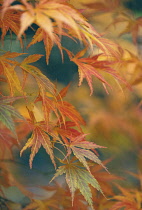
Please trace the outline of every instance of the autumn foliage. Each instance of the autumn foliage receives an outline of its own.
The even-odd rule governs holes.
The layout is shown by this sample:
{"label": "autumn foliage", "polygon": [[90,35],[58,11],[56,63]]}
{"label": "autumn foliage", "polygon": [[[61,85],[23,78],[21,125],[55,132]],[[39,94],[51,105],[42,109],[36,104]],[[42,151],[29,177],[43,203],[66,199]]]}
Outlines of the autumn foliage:
{"label": "autumn foliage", "polygon": [[[1,32],[0,73],[1,88],[0,93],[0,202],[1,208],[31,210],[57,209],[72,210],[86,210],[90,209],[103,210],[138,210],[142,209],[142,197],[141,158],[136,158],[138,167],[134,173],[124,172],[137,180],[138,187],[121,186],[121,183],[128,181],[119,173],[113,174],[106,164],[119,164],[114,155],[121,159],[122,152],[128,152],[126,148],[126,141],[130,146],[130,154],[133,150],[141,157],[142,136],[141,125],[142,121],[141,102],[141,70],[142,64],[140,50],[136,51],[142,25],[142,17],[135,18],[132,13],[126,7],[125,1],[120,0],[82,1],[77,2],[66,0],[4,0],[0,0],[0,28]],[[40,60],[44,57],[46,65],[50,65],[50,57],[55,46],[57,48],[63,64],[66,56],[77,68],[77,81],[64,86],[52,80],[40,68]],[[50,160],[50,166],[54,171],[48,183],[35,185],[38,191],[44,192],[44,197],[29,188],[35,184],[25,184],[24,176],[17,167],[33,172],[33,181],[36,173],[48,178],[48,174],[40,172],[39,165],[35,168],[37,154],[41,152],[43,147]],[[11,201],[6,194],[11,187],[15,187],[29,200],[25,203]],[[15,50],[5,51],[5,40],[9,36],[16,36],[16,41],[20,43],[21,52]],[[77,43],[78,49],[76,54],[63,44],[62,38]],[[34,54],[27,53],[29,49],[39,43],[44,43],[45,54],[41,54],[35,49]],[[123,46],[123,37],[128,33],[132,40],[127,47]],[[17,161],[24,156],[28,152],[29,166]],[[122,29],[113,37],[108,35],[118,26]],[[24,52],[26,39],[30,32],[32,34],[30,40],[26,45],[27,52]],[[109,149],[110,154],[103,158],[98,154],[107,154]],[[103,14],[108,18],[108,23],[104,22]],[[119,142],[122,143],[119,153]],[[16,159],[16,152],[18,150],[18,158]],[[95,15],[96,20],[92,22]],[[131,49],[135,48],[135,53]]]}

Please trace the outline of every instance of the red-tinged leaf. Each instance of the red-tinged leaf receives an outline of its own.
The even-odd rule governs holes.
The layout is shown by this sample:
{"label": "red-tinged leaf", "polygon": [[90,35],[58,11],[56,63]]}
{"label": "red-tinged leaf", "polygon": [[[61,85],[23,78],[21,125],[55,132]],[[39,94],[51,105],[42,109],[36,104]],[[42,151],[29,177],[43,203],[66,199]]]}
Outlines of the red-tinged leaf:
{"label": "red-tinged leaf", "polygon": [[33,132],[31,138],[29,138],[26,144],[23,148],[20,153],[22,156],[23,151],[26,150],[26,149],[31,147],[31,151],[29,163],[30,164],[30,168],[32,168],[32,164],[34,157],[38,151],[41,146],[43,146],[47,153],[49,154],[53,164],[56,168],[56,164],[54,158],[53,149],[49,135],[44,131],[40,124],[36,123],[38,124],[33,125],[34,127]]}
{"label": "red-tinged leaf", "polygon": [[76,167],[75,163],[66,163],[66,165],[62,166],[59,167],[56,172],[52,180],[51,181],[55,179],[57,177],[65,173],[66,181],[68,185],[71,192],[72,198],[72,204],[73,204],[75,192],[78,189],[84,197],[87,202],[88,202],[92,209],[94,209],[93,206],[91,190],[89,186],[90,185],[94,188],[95,188],[102,193],[102,191],[96,179],[87,171],[78,167]]}
{"label": "red-tinged leaf", "polygon": [[65,144],[68,145],[69,142],[71,138],[75,138],[80,135],[82,134],[77,130],[75,128],[71,128],[76,126],[76,123],[74,122],[69,121],[65,121],[65,123],[60,120],[53,126],[53,124],[50,129],[51,129],[51,132],[55,132],[55,134],[59,135],[62,139]]}
{"label": "red-tinged leaf", "polygon": [[72,139],[72,141],[71,145],[74,146],[75,144],[75,146],[87,149],[92,149],[101,148],[105,148],[105,147],[98,145],[92,142],[85,141],[84,138],[87,134],[83,134],[83,135],[78,136],[74,139]]}
{"label": "red-tinged leaf", "polygon": [[84,138],[87,134],[80,134],[82,135],[78,136],[77,137],[73,139],[73,138],[71,139],[69,144],[67,145],[68,153],[69,156],[72,150],[73,153],[76,157],[84,166],[85,167],[86,167],[89,172],[90,170],[90,169],[87,162],[86,158],[92,161],[98,163],[96,164],[102,165],[107,171],[107,168],[103,165],[101,161],[91,150],[93,150],[97,148],[104,148],[104,147],[94,144],[93,142],[85,141]]}
{"label": "red-tinged leaf", "polygon": [[78,62],[74,62],[78,65],[79,79],[79,87],[82,83],[84,78],[86,78],[87,81],[90,88],[90,94],[91,96],[93,92],[92,79],[92,75],[93,75],[99,79],[102,83],[107,84],[111,89],[111,87],[107,81],[97,72],[93,66],[83,63],[76,61]]}
{"label": "red-tinged leaf", "polygon": [[[106,58],[107,56],[103,54],[100,54],[96,56],[85,58],[81,58],[78,56],[82,55],[80,56],[84,55],[85,51],[82,51],[77,54],[77,58],[76,56],[70,59],[78,66],[79,80],[79,87],[82,83],[84,78],[86,79],[90,88],[90,96],[93,92],[93,87],[92,80],[92,76],[94,76],[101,81],[104,86],[106,85],[112,88],[111,86],[104,78],[101,74],[101,72],[103,73],[105,72],[113,76],[113,78],[123,83],[128,86],[127,82],[112,68],[112,65],[118,62],[116,57],[118,56],[116,55],[115,55],[111,57],[113,60],[106,60]],[[118,59],[120,56],[119,54],[119,56]]]}

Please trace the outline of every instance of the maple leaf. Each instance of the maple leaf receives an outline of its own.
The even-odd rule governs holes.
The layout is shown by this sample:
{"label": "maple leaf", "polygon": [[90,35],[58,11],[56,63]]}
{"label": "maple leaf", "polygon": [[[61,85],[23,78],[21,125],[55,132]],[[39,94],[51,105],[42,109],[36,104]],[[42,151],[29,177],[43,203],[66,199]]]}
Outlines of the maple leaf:
{"label": "maple leaf", "polygon": [[82,168],[76,166],[76,163],[74,163],[68,162],[70,163],[66,163],[66,165],[60,166],[57,170],[52,180],[51,181],[55,179],[57,177],[65,173],[65,175],[66,181],[68,185],[71,192],[72,198],[72,204],[73,204],[75,192],[78,189],[84,197],[87,202],[88,202],[92,209],[95,209],[93,208],[92,197],[91,190],[89,186],[89,184],[93,187],[95,188],[102,193],[103,193],[100,187],[98,182],[97,181],[93,176],[92,174],[91,174],[86,170]]}
{"label": "maple leaf", "polygon": [[74,138],[82,134],[80,133],[82,132],[80,132],[74,128],[71,128],[76,126],[76,123],[71,121],[65,121],[65,123],[60,120],[54,125],[51,125],[50,128],[51,132],[55,133],[55,134],[60,136],[64,142],[65,144],[69,144],[68,143],[71,138]]}
{"label": "maple leaf", "polygon": [[98,148],[106,148],[102,146],[100,146],[98,145],[92,142],[91,142],[84,140],[84,137],[88,134],[82,134],[74,138],[71,138],[70,141],[67,146],[67,156],[69,156],[73,151],[73,153],[76,157],[84,166],[85,167],[86,167],[89,172],[90,170],[90,169],[87,162],[86,158],[101,165],[107,170],[107,168],[103,165],[101,161],[93,151],[90,151],[95,149]]}
{"label": "maple leaf", "polygon": [[[93,45],[96,44],[104,53],[108,54],[112,53],[107,49],[107,45],[100,39],[101,35],[94,29],[92,25],[87,22],[85,18],[81,15],[79,11],[74,8],[69,4],[62,1],[43,1],[37,2],[33,5],[29,3],[25,0],[21,0],[22,4],[12,6],[8,6],[10,3],[3,7],[3,11],[10,9],[22,10],[23,12],[20,19],[21,21],[21,26],[18,37],[20,37],[27,28],[33,23],[37,24],[42,30],[39,29],[29,46],[39,41],[44,40],[45,47],[47,55],[46,60],[48,61],[49,54],[51,50],[53,42],[58,45],[62,55],[62,48],[60,42],[60,36],[63,35],[67,36],[70,38],[74,37],[75,39],[77,38],[93,51]],[[43,29],[46,33],[41,33]],[[53,40],[49,43],[49,42],[50,40]]]}
{"label": "maple leaf", "polygon": [[123,188],[120,186],[118,186],[118,189],[121,191],[122,195],[117,195],[112,198],[116,200],[116,202],[112,207],[112,208],[109,209],[111,210],[119,210],[123,208],[126,210],[139,210],[141,209],[142,197],[142,192],[134,189],[127,189]]}
{"label": "maple leaf", "polygon": [[61,24],[64,23],[68,25],[79,35],[79,32],[77,22],[84,22],[82,15],[70,5],[67,4],[62,1],[41,1],[37,3],[35,3],[34,7],[33,5],[24,0],[22,0],[23,5],[15,5],[8,8],[13,9],[17,9],[25,12],[21,15],[21,27],[19,33],[19,38],[27,28],[33,23],[35,23],[47,32],[51,39],[54,39],[53,28],[53,24],[51,19],[53,19],[57,24],[59,28],[60,31],[61,29]]}
{"label": "maple leaf", "polygon": [[[64,88],[56,95],[55,96],[56,91],[54,91],[54,95],[49,94],[41,87],[40,88],[40,94],[35,101],[35,102],[40,101],[42,101],[43,109],[44,114],[46,123],[48,128],[49,114],[52,112],[54,112],[55,115],[61,124],[62,121],[65,124],[66,119],[68,118],[72,121],[81,129],[80,124],[85,125],[85,121],[84,120],[79,113],[72,104],[71,104],[67,102],[62,100],[62,97],[64,97],[67,91],[69,86],[68,86]],[[48,98],[48,94],[49,96]]]}
{"label": "maple leaf", "polygon": [[35,62],[40,59],[43,55],[37,54],[33,54],[35,55],[30,55],[24,59],[21,63],[20,63],[16,65],[20,66],[23,71],[26,75],[29,74],[31,75],[36,79],[37,83],[42,90],[43,92],[46,89],[52,94],[54,95],[55,91],[55,87],[53,83],[44,75],[43,76],[42,72],[35,66],[29,64]]}
{"label": "maple leaf", "polygon": [[79,113],[75,108],[73,105],[68,102],[64,101],[58,101],[56,104],[56,106],[64,122],[65,122],[65,118],[68,118],[74,122],[75,122],[76,126],[78,126],[80,129],[80,124],[85,125],[85,121],[84,120]]}
{"label": "maple leaf", "polygon": [[111,86],[103,77],[100,72],[104,72],[108,73],[114,77],[114,78],[123,82],[126,83],[119,75],[111,66],[113,64],[117,61],[102,60],[100,59],[102,55],[103,54],[100,54],[96,56],[85,58],[83,57],[86,52],[86,49],[83,49],[83,50],[77,53],[75,57],[71,58],[71,54],[70,57],[71,61],[72,61],[78,66],[79,80],[79,87],[82,83],[84,78],[86,78],[87,81],[90,88],[90,94],[91,96],[93,92],[92,81],[92,75],[93,75],[102,82],[103,85],[107,93],[106,85],[110,87],[111,89]]}
{"label": "maple leaf", "polygon": [[125,14],[121,17],[118,17],[114,19],[114,21],[106,28],[108,29],[111,25],[115,25],[114,26],[120,23],[125,23],[127,24],[125,28],[122,32],[120,32],[119,36],[121,36],[125,34],[131,33],[133,42],[135,44],[137,44],[137,39],[139,35],[139,32],[142,26],[142,18],[141,16],[136,18],[133,17],[135,16]]}
{"label": "maple leaf", "polygon": [[20,153],[21,156],[23,152],[23,151],[31,147],[31,152],[29,161],[30,167],[31,168],[32,168],[32,164],[34,157],[42,145],[48,154],[49,154],[53,164],[56,168],[56,164],[54,159],[53,148],[51,140],[44,122],[36,122],[33,112],[30,110],[28,110],[31,118],[31,120],[29,120],[30,125],[32,129],[32,135],[28,140],[24,147],[22,149]]}
{"label": "maple leaf", "polygon": [[[10,31],[10,33],[13,32],[17,35],[18,35],[20,27],[20,18],[21,12],[14,10],[9,10],[5,12],[4,15],[0,15],[0,23],[1,33],[2,31],[1,35],[1,39],[3,42],[5,35],[6,37],[7,32]],[[21,46],[23,46],[22,40],[20,37],[19,41],[20,39]],[[0,5],[0,11],[2,11],[2,7]],[[6,2],[5,0],[4,3]]]}
{"label": "maple leaf", "polygon": [[[59,31],[57,26],[54,23],[53,27],[54,25],[54,38],[56,39],[52,40],[50,37],[47,32],[45,32],[42,28],[38,28],[35,34],[32,39],[32,41],[28,44],[27,48],[28,48],[32,45],[36,44],[38,42],[43,41],[45,47],[46,57],[46,61],[48,64],[49,57],[52,49],[55,43],[57,45],[60,51],[62,58],[63,61],[63,55],[61,41],[61,35],[67,36],[72,39],[72,38],[69,34],[62,30],[61,32]],[[61,33],[63,34],[58,34]]]}
{"label": "maple leaf", "polygon": [[17,90],[23,94],[24,94],[23,89],[22,91],[22,87],[21,85],[18,77],[15,71],[15,66],[12,66],[8,64],[3,64],[4,74],[7,78],[8,83],[10,88],[11,96],[13,96],[16,91]]}
{"label": "maple leaf", "polygon": [[[27,48],[28,48],[32,45],[36,44],[38,42],[43,41],[45,46],[46,56],[46,62],[48,63],[49,58],[51,50],[52,50],[53,46],[53,42],[52,40],[44,30],[40,28],[38,28],[34,36],[33,37],[32,41],[28,44]],[[58,38],[57,36],[55,40],[58,40]],[[59,40],[58,43],[60,43]]]}
{"label": "maple leaf", "polygon": [[0,121],[8,128],[16,135],[15,124],[12,117],[20,118],[20,119],[24,120],[24,118],[13,106],[6,104],[8,103],[16,100],[19,97],[8,98],[6,96],[6,100],[5,98],[0,98]]}
{"label": "maple leaf", "polygon": [[23,53],[11,52],[10,53],[9,51],[4,54],[0,56],[0,67],[1,71],[0,73],[5,75],[6,78],[10,88],[11,95],[12,97],[17,89],[20,93],[24,94],[20,81],[15,70],[16,64],[17,66],[17,61],[13,60],[12,59],[18,56],[23,55]]}
{"label": "maple leaf", "polygon": [[68,84],[68,85],[63,88],[62,89],[56,97],[57,100],[62,100],[62,97],[63,99],[66,95],[69,89],[71,83]]}

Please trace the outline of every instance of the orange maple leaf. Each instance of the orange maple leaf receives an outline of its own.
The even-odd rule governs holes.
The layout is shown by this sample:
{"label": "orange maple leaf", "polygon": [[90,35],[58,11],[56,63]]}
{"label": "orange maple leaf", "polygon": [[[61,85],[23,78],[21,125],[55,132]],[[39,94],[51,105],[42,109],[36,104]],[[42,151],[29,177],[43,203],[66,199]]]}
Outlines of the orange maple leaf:
{"label": "orange maple leaf", "polygon": [[[81,135],[83,133],[79,131],[75,128],[73,127],[76,127],[76,123],[71,121],[68,121],[62,122],[62,119],[61,119],[55,123],[50,124],[49,129],[49,130],[51,133],[55,133],[55,136],[58,136],[56,135],[60,136],[66,146],[67,143],[67,146],[71,138],[76,138],[76,137]],[[57,138],[54,141],[56,142]],[[54,139],[54,137],[52,138]]]}
{"label": "orange maple leaf", "polygon": [[10,6],[9,9],[14,9],[23,11],[23,13],[21,16],[21,26],[18,37],[19,36],[20,37],[27,28],[33,23],[35,23],[47,32],[50,38],[53,40],[55,39],[53,32],[54,31],[53,26],[52,20],[50,19],[54,19],[58,26],[60,32],[62,23],[68,24],[67,25],[71,28],[79,35],[78,23],[79,21],[83,23],[84,19],[80,13],[75,9],[68,4],[63,1],[56,1],[43,0],[33,5],[29,3],[25,0],[22,0],[22,5],[18,5]]}
{"label": "orange maple leaf", "polygon": [[62,58],[63,61],[63,55],[62,48],[63,48],[61,44],[61,34],[63,37],[63,35],[68,37],[72,39],[73,39],[72,36],[68,35],[70,34],[68,33],[64,30],[62,30],[67,28],[67,25],[66,27],[64,23],[63,26],[64,24],[64,28],[60,31],[59,30],[56,23],[53,24],[54,30],[54,38],[55,38],[53,41],[46,31],[41,28],[38,28],[34,36],[33,37],[32,41],[29,43],[27,47],[31,47],[29,46],[36,44],[38,42],[43,41],[45,47],[46,55],[46,61],[48,64],[49,57],[52,49],[55,43],[57,45],[60,51]]}
{"label": "orange maple leaf", "polygon": [[[20,27],[20,18],[21,12],[17,11],[12,9],[13,10],[9,10],[5,12],[3,16],[1,14],[0,17],[0,28],[2,33],[1,34],[1,40],[3,41],[5,36],[9,30],[11,34],[11,32],[13,32],[17,35],[18,35]],[[23,43],[22,44],[22,40],[20,37],[19,41],[20,39],[21,47]],[[0,5],[0,11],[2,11],[2,7]]]}
{"label": "orange maple leaf", "polygon": [[13,96],[16,90],[17,90],[24,95],[24,92],[23,92],[21,84],[17,74],[15,70],[16,64],[17,66],[17,60],[16,62],[13,58],[17,57],[21,55],[23,55],[23,53],[11,52],[6,52],[6,53],[0,56],[0,74],[4,75],[6,78],[9,85],[11,96]]}
{"label": "orange maple leaf", "polygon": [[126,189],[119,186],[118,185],[118,189],[121,191],[122,195],[117,195],[112,198],[116,200],[116,203],[112,206],[113,207],[109,209],[111,210],[119,210],[123,208],[126,210],[141,210],[142,196],[142,192],[134,189]]}
{"label": "orange maple leaf", "polygon": [[80,125],[85,125],[85,121],[84,120],[79,113],[75,108],[73,105],[66,101],[64,101],[63,102],[62,97],[64,97],[68,89],[68,87],[64,87],[57,96],[53,95],[50,96],[52,97],[48,97],[48,92],[44,91],[45,90],[40,89],[40,94],[35,101],[36,102],[41,101],[42,103],[44,115],[47,126],[48,128],[49,121],[49,117],[51,112],[53,112],[57,118],[60,124],[63,122],[65,125],[66,120],[69,119],[73,122],[74,122],[76,126],[81,129]]}
{"label": "orange maple leaf", "polygon": [[[23,12],[20,17],[21,25],[19,32],[18,37],[20,37],[26,29],[34,23],[38,25],[41,29],[45,31],[47,38],[44,32],[44,38],[45,46],[47,53],[47,59],[48,61],[49,52],[51,51],[52,43],[56,43],[62,53],[61,46],[59,42],[60,38],[56,35],[64,35],[70,37],[77,38],[93,51],[93,44],[97,45],[104,53],[108,54],[112,53],[107,49],[107,45],[101,37],[101,35],[95,30],[91,24],[89,24],[79,11],[74,8],[71,4],[66,3],[66,1],[56,1],[42,0],[33,4],[29,3],[25,0],[21,0],[21,4],[15,4],[14,6],[10,6],[10,2],[3,6],[3,13],[9,9],[21,10]],[[39,29],[30,45],[42,39],[43,39],[43,35]],[[47,47],[48,39],[52,39],[51,45]]]}

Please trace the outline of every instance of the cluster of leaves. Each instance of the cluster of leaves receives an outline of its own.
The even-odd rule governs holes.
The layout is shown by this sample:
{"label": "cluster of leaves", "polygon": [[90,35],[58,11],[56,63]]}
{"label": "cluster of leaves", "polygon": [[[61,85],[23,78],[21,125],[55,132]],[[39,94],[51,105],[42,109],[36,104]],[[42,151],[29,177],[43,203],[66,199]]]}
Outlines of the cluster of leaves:
{"label": "cluster of leaves", "polygon": [[[6,88],[2,88],[0,102],[0,145],[1,170],[5,175],[5,180],[0,182],[1,184],[0,190],[3,196],[3,187],[7,187],[16,185],[23,193],[31,199],[31,203],[24,208],[24,210],[35,209],[77,209],[88,209],[88,204],[92,209],[97,208],[98,210],[107,209],[120,209],[129,205],[125,196],[128,196],[128,200],[136,199],[136,202],[130,202],[131,207],[128,209],[140,209],[140,201],[141,193],[136,191],[128,192],[118,187],[124,196],[115,196],[110,182],[121,178],[109,174],[105,165],[98,157],[96,149],[104,147],[86,139],[87,134],[83,133],[83,128],[86,124],[83,118],[73,105],[64,99],[69,91],[70,85],[58,91],[56,85],[47,77],[42,72],[34,63],[39,61],[43,55],[39,54],[27,55],[22,61],[17,58],[26,53],[6,52],[1,51],[0,60],[0,76],[1,86]],[[109,92],[107,88],[112,88],[112,80],[123,87],[130,86],[127,84],[135,85],[140,83],[141,72],[137,73],[137,69],[133,70],[134,77],[127,77],[123,72],[123,68],[133,61],[140,70],[141,61],[129,52],[129,59],[125,59],[125,51],[117,44],[105,38],[97,32],[81,13],[81,11],[76,9],[70,4],[68,0],[43,0],[33,1],[21,0],[19,1],[11,0],[0,1],[0,6],[1,14],[0,18],[1,40],[4,43],[7,33],[16,34],[22,46],[29,28],[33,29],[35,33],[27,47],[29,48],[39,42],[43,42],[46,54],[46,62],[48,66],[51,51],[54,45],[58,47],[63,61],[65,50],[71,62],[73,62],[77,65],[79,78],[78,86],[82,85],[85,78],[90,89],[90,95],[93,94],[93,76],[100,81],[107,93]],[[36,199],[21,183],[17,182],[9,171],[4,163],[9,158],[13,161],[13,154],[12,150],[14,146],[20,147],[22,139],[26,139],[26,143],[21,150],[20,155],[28,148],[32,149],[29,159],[30,168],[32,168],[34,157],[42,146],[45,149],[51,160],[54,166],[56,171],[51,181],[55,184],[51,186],[43,186],[45,190],[53,192],[53,195],[49,199],[41,200]],[[62,35],[77,42],[78,40],[84,48],[75,55],[61,44]],[[96,8],[96,12],[112,12],[109,6],[110,0],[99,3],[85,4],[86,7]],[[130,26],[128,30],[122,33],[131,32],[135,42],[138,30],[141,25],[141,20],[139,17],[134,24],[128,22]],[[34,92],[30,93],[27,89],[29,77],[33,79],[36,88]],[[64,187],[54,180],[58,177],[65,174],[66,185]],[[59,158],[54,151],[58,143],[64,148],[64,152],[59,149],[63,157]],[[115,14],[114,25],[121,21],[127,21],[125,12],[120,20]],[[27,110],[27,114],[17,109],[15,104],[19,102]],[[108,204],[103,194],[119,201],[114,204],[114,200]],[[116,0],[114,4],[113,10],[118,9],[120,1]],[[109,119],[114,119],[111,115],[103,115]],[[127,129],[127,121],[121,125]],[[11,203],[5,202],[8,207]],[[32,137],[27,137],[30,132]],[[131,132],[135,137],[135,131]],[[115,120],[120,122],[116,116]],[[60,166],[56,163],[60,161]],[[100,170],[105,168],[105,172]],[[40,118],[37,114],[40,113]]]}

